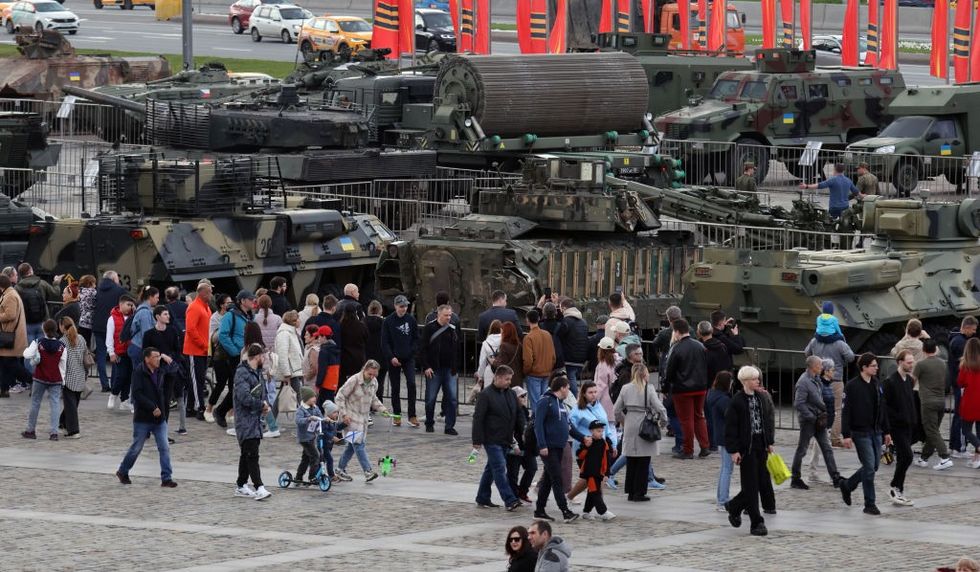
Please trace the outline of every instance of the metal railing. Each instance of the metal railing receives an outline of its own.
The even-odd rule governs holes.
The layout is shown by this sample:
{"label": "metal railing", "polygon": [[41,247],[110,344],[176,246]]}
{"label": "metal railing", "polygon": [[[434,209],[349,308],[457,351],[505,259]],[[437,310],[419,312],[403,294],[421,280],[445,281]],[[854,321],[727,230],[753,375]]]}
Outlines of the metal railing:
{"label": "metal railing", "polygon": [[664,220],[662,228],[672,230],[685,230],[692,231],[697,246],[715,246],[759,250],[785,250],[797,248],[804,248],[812,250],[824,250],[828,249],[847,250],[860,247],[875,236],[871,234],[837,233],[774,227],[760,227],[714,223]]}

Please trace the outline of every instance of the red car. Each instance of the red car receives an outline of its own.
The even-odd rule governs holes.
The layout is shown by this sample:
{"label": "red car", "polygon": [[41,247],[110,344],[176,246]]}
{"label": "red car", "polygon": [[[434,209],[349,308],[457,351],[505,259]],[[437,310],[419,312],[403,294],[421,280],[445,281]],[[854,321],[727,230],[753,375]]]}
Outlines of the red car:
{"label": "red car", "polygon": [[284,4],[291,3],[287,0],[238,0],[229,7],[228,22],[235,34],[241,34],[248,29],[250,16],[254,9],[264,4]]}

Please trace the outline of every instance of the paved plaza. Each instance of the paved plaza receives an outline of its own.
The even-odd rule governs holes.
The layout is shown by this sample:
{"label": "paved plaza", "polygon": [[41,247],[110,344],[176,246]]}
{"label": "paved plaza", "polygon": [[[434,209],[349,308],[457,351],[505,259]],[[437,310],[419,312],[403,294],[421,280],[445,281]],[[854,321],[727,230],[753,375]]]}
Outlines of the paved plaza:
{"label": "paved plaza", "polygon": [[[532,510],[479,509],[473,502],[484,458],[469,466],[469,416],[459,421],[460,438],[404,426],[392,428],[381,418],[369,432],[368,451],[375,460],[388,453],[398,460],[393,474],[366,485],[358,470],[352,483],[338,483],[326,494],[314,489],[279,489],[274,483],[281,469],[295,471],[300,451],[291,419],[280,419],[283,437],[262,441],[262,476],[274,496],[262,502],[232,496],[238,461],[237,441],[215,425],[189,419],[189,433],[171,447],[177,489],[161,489],[155,448],[151,438],[132,473],[133,486],[122,486],[113,475],[132,437],[129,414],[105,409],[105,396],[97,391],[80,406],[82,440],[46,440],[47,403],[42,407],[36,442],[20,438],[29,405],[26,393],[0,400],[0,529],[3,533],[0,570],[140,570],[399,571],[502,571],[507,567],[502,544],[509,527],[532,522]],[[777,489],[778,516],[767,516],[768,538],[749,537],[747,524],[733,530],[713,503],[719,461],[716,454],[703,460],[678,461],[663,454],[653,460],[656,472],[667,479],[667,490],[651,492],[651,503],[627,503],[623,493],[606,490],[607,503],[619,517],[610,522],[556,523],[555,532],[571,544],[573,571],[789,570],[933,570],[964,555],[980,557],[980,471],[968,469],[962,460],[949,472],[911,467],[906,488],[916,507],[894,507],[887,501],[887,485],[893,469],[884,465],[876,481],[881,517],[863,515],[860,487],[851,506],[846,508],[824,472],[817,478],[805,472],[811,491],[790,490],[788,481]],[[795,444],[796,432],[781,431],[776,448],[789,463]],[[834,451],[845,476],[858,466],[855,452],[839,449]],[[551,501],[548,512],[559,514]],[[738,488],[737,471],[731,491]]]}

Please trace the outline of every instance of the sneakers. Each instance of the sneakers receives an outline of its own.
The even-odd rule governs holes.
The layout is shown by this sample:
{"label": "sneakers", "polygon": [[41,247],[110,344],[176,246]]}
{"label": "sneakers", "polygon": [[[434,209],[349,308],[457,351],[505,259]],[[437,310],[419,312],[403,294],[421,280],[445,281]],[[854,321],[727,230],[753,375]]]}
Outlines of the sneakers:
{"label": "sneakers", "polygon": [[236,436],[236,431],[235,427],[232,427],[225,430],[226,434],[230,436]]}
{"label": "sneakers", "polygon": [[367,423],[367,426],[373,426],[374,422],[373,416],[369,416]]}
{"label": "sneakers", "polygon": [[117,470],[115,475],[121,484],[128,485],[132,484],[132,483],[128,475],[121,472]]}
{"label": "sneakers", "polygon": [[891,487],[890,492],[890,497],[893,504],[900,506],[913,506],[913,501],[903,496],[903,492],[895,487]]}
{"label": "sneakers", "polygon": [[340,481],[345,482],[352,482],[352,477],[343,470],[339,469],[335,473],[335,475]]}
{"label": "sneakers", "polygon": [[250,488],[248,484],[236,488],[234,494],[235,497],[250,498],[255,498],[255,491]]}
{"label": "sneakers", "polygon": [[118,410],[123,411],[127,410],[133,411],[133,407],[130,400],[126,399],[128,400],[118,402],[117,407]]}
{"label": "sneakers", "polygon": [[254,500],[260,501],[265,499],[271,496],[271,493],[267,490],[266,490],[264,486],[259,486],[256,490],[254,494]]}
{"label": "sneakers", "polygon": [[65,436],[66,439],[76,440],[81,438],[81,434],[79,433],[73,433],[75,434],[70,434]]}
{"label": "sneakers", "polygon": [[843,502],[848,506],[851,506],[852,502],[851,495],[851,489],[849,488],[849,484],[846,480],[842,480],[840,484],[840,490],[842,497]]}
{"label": "sneakers", "polygon": [[206,419],[204,412],[200,410],[196,412],[195,417],[197,420],[201,421],[205,421]]}
{"label": "sneakers", "polygon": [[111,410],[115,408],[117,404],[117,396],[112,394],[109,395],[108,399],[107,408]]}
{"label": "sneakers", "polygon": [[496,504],[491,501],[482,502],[478,500],[477,499],[476,504],[479,508],[500,508],[501,505]]}
{"label": "sneakers", "polygon": [[798,478],[794,478],[791,482],[791,488],[795,489],[804,490],[809,490],[810,488],[802,479]]}
{"label": "sneakers", "polygon": [[973,469],[980,469],[980,458],[978,458],[967,463],[967,466]]}
{"label": "sneakers", "polygon": [[36,439],[36,432],[34,431],[23,431],[21,434],[22,437],[28,439]]}
{"label": "sneakers", "polygon": [[952,468],[954,464],[951,458],[947,457],[948,458],[941,459],[940,462],[933,466],[932,468],[937,471]]}
{"label": "sneakers", "polygon": [[711,455],[712,451],[709,449],[701,449],[697,457],[702,459],[707,457]]}
{"label": "sneakers", "polygon": [[522,502],[523,503],[527,505],[531,505],[533,503],[532,502],[525,491],[524,493],[520,493],[519,492],[518,497]]}
{"label": "sneakers", "polygon": [[281,432],[278,429],[274,431],[267,431],[262,434],[263,439],[264,438],[277,438],[281,436]]}
{"label": "sneakers", "polygon": [[572,522],[579,518],[580,515],[570,510],[566,510],[562,512],[563,516],[563,522],[568,523]]}
{"label": "sneakers", "polygon": [[867,505],[863,510],[864,514],[872,515],[876,516],[882,514],[876,505]]}
{"label": "sneakers", "polygon": [[204,414],[204,420],[208,423],[214,423],[215,419],[214,415],[212,411],[205,411]]}
{"label": "sneakers", "polygon": [[413,416],[408,419],[408,425],[414,428],[419,428],[420,424],[417,418]]}
{"label": "sneakers", "polygon": [[187,432],[186,428],[181,428],[176,431],[176,435],[177,434],[181,436],[184,436],[188,434],[188,430]]}
{"label": "sneakers", "polygon": [[27,390],[25,386],[20,384],[16,384],[11,388],[9,389],[9,393],[13,393],[16,394],[21,393]]}
{"label": "sneakers", "polygon": [[161,482],[161,487],[164,488],[175,488],[178,486],[176,482],[172,480],[168,480]]}
{"label": "sneakers", "polygon": [[506,506],[506,510],[509,512],[513,512],[519,508],[523,507],[523,502],[519,499],[517,499],[510,504]]}
{"label": "sneakers", "polygon": [[59,435],[56,433],[52,433],[51,435],[50,433],[49,440],[52,441],[58,441],[59,439]]}
{"label": "sneakers", "polygon": [[375,480],[379,477],[378,473],[373,471],[367,471],[369,472],[365,472],[365,483],[369,483]]}
{"label": "sneakers", "polygon": [[395,427],[399,427],[403,424],[400,418],[394,418],[393,416],[392,421],[392,425]]}
{"label": "sneakers", "polygon": [[666,489],[666,485],[659,482],[655,480],[650,480],[648,483],[648,489],[657,490],[661,490]]}
{"label": "sneakers", "polygon": [[599,519],[603,521],[610,521],[616,518],[615,514],[608,510],[607,510],[605,514],[599,515]]}
{"label": "sneakers", "polygon": [[928,461],[920,456],[916,456],[914,460],[913,459],[913,464],[919,467],[923,468],[927,468],[930,466]]}
{"label": "sneakers", "polygon": [[426,425],[425,430],[426,433],[434,433],[434,426]]}
{"label": "sneakers", "polygon": [[579,505],[583,504],[583,501],[581,497],[577,497],[579,498],[568,498],[568,503],[572,505]]}
{"label": "sneakers", "polygon": [[554,522],[555,518],[552,517],[542,510],[536,510],[533,515],[535,519],[539,519],[547,521]]}
{"label": "sneakers", "polygon": [[693,453],[689,454],[686,454],[682,452],[675,452],[672,456],[673,458],[678,459],[685,460],[689,460],[694,458]]}
{"label": "sneakers", "polygon": [[618,486],[616,480],[612,477],[607,477],[605,482],[608,488],[612,490],[618,490]]}
{"label": "sneakers", "polygon": [[214,421],[218,426],[223,428],[227,428],[227,422],[226,417],[222,416],[215,416],[212,414]]}
{"label": "sneakers", "polygon": [[750,534],[754,536],[764,537],[768,535],[768,531],[764,524],[760,524],[753,526],[750,530]]}
{"label": "sneakers", "polygon": [[955,450],[951,452],[951,458],[972,458],[973,454],[969,452],[963,451],[957,451]]}
{"label": "sneakers", "polygon": [[586,511],[581,514],[581,519],[583,520],[587,520],[591,521],[596,520],[596,515],[590,512]]}

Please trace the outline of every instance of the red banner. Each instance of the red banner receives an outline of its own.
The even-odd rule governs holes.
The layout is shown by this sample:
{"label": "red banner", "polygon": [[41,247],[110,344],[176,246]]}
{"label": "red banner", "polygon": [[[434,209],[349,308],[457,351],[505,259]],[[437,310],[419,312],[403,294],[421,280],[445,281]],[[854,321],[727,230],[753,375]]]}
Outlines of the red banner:
{"label": "red banner", "polygon": [[947,0],[936,0],[932,18],[930,65],[930,75],[939,78],[946,78],[948,74],[948,15],[949,9]]}
{"label": "red banner", "polygon": [[971,22],[973,14],[972,7],[969,1],[960,0],[957,4],[954,19],[953,42],[953,62],[955,83],[959,84],[969,81],[969,56],[971,40]]}
{"label": "red banner", "polygon": [[879,4],[878,0],[869,0],[868,7],[867,47],[865,58],[863,64],[877,67],[881,48],[879,18]]}
{"label": "red banner", "polygon": [[[970,81],[980,81],[980,42],[971,41],[970,66]],[[977,13],[980,17],[980,6],[977,6]]]}
{"label": "red banner", "polygon": [[611,0],[603,0],[600,17],[599,32],[602,33],[608,33],[612,31],[612,7]]}
{"label": "red banner", "polygon": [[726,44],[726,0],[712,0],[711,15],[711,20],[709,28],[708,49],[713,52],[724,51]]}
{"label": "red banner", "polygon": [[762,45],[764,49],[772,49],[776,47],[776,0],[761,0],[762,30],[763,41]]}
{"label": "red banner", "polygon": [[458,52],[474,52],[474,37],[475,33],[474,24],[474,11],[473,0],[458,0],[460,5],[460,18]]}
{"label": "red banner", "polygon": [[858,7],[859,0],[847,0],[843,25],[842,50],[842,65],[847,66],[859,66],[859,42],[858,33],[859,21]]}
{"label": "red banner", "polygon": [[517,0],[517,16],[518,40],[520,49],[522,54],[537,53],[546,53],[547,45],[546,0]]}
{"label": "red banner", "polygon": [[[399,59],[400,55],[406,52],[411,53],[414,48],[414,9],[411,0],[375,0],[372,37],[372,47],[379,48],[390,48],[391,52],[387,57],[391,59]],[[405,14],[405,18],[400,18],[400,14]]]}
{"label": "red banner", "polygon": [[646,33],[655,33],[655,13],[654,0],[642,0],[643,30]]}
{"label": "red banner", "polygon": [[782,35],[781,40],[781,46],[785,48],[793,48],[794,22],[794,4],[793,0],[780,0],[781,24]]}
{"label": "red banner", "polygon": [[691,49],[690,11],[690,0],[678,0],[678,9],[680,21],[679,24],[679,30],[681,38],[681,48],[685,50]]}
{"label": "red banner", "polygon": [[567,50],[567,0],[557,0],[556,13],[548,39],[548,53],[565,53]]}
{"label": "red banner", "polygon": [[473,51],[476,54],[486,55],[491,53],[490,10],[490,0],[476,0],[476,14],[475,31]]}
{"label": "red banner", "polygon": [[616,21],[616,31],[620,33],[628,33],[632,32],[632,0],[617,0]]}
{"label": "red banner", "polygon": [[706,50],[707,46],[707,0],[697,0],[697,38],[696,49],[701,50]]}
{"label": "red banner", "polygon": [[800,0],[800,26],[803,45],[803,49],[808,50],[812,49],[812,28],[811,23],[812,7],[811,0]]}
{"label": "red banner", "polygon": [[897,0],[884,0],[883,12],[881,22],[881,38],[879,46],[879,54],[877,66],[880,69],[897,70],[898,26],[898,9]]}

